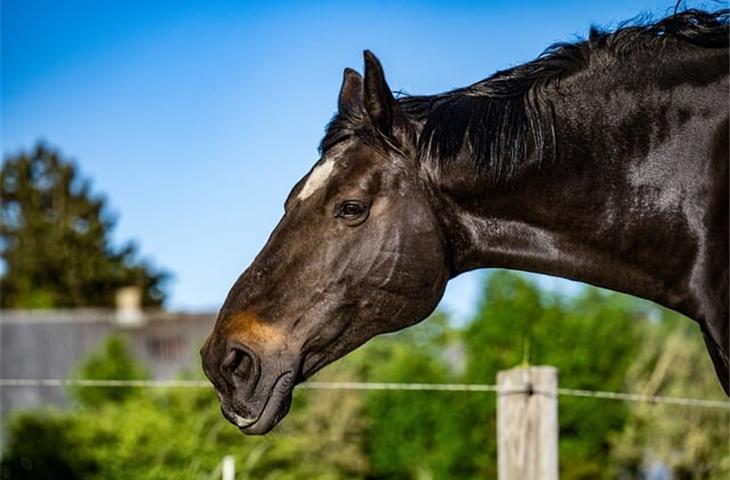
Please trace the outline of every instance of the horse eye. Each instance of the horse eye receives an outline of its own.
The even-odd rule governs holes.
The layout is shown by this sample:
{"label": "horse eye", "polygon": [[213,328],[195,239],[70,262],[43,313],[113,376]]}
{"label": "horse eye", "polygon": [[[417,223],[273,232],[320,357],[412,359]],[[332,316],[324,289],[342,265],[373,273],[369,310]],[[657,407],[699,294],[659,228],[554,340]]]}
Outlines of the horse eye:
{"label": "horse eye", "polygon": [[351,224],[357,222],[357,224],[362,223],[367,216],[368,211],[368,207],[360,201],[349,200],[341,203],[336,210],[335,216]]}

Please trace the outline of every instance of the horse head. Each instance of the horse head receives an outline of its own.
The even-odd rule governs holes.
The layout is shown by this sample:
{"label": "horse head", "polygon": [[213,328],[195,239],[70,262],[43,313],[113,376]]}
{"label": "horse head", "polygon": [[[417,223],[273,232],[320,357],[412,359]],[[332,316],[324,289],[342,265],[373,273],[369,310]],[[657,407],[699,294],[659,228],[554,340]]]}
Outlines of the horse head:
{"label": "horse head", "polygon": [[213,330],[201,351],[204,370],[218,392],[224,416],[246,433],[259,434],[269,432],[288,412],[294,385],[378,334],[400,329],[424,319],[439,302],[450,274],[445,235],[436,211],[438,201],[417,161],[414,126],[406,118],[386,82],[381,65],[372,53],[365,51],[365,78],[346,68],[338,102],[338,113],[330,124],[321,149],[321,158],[307,175],[294,186],[285,203],[285,212],[260,254],[233,285],[219,313]]}

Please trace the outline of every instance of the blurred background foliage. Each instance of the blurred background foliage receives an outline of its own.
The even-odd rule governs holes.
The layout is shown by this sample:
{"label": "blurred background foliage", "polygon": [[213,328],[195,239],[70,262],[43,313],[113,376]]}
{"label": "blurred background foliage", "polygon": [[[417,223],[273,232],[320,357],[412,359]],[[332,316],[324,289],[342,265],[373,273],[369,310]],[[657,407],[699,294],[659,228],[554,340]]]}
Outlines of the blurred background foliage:
{"label": "blurred background foliage", "polygon": [[[47,410],[17,413],[9,422],[2,464],[3,478],[67,478],[202,479],[219,478],[223,455],[234,455],[240,479],[271,479],[410,478],[415,479],[496,478],[495,394],[453,392],[297,390],[291,414],[266,437],[246,437],[221,417],[214,393],[208,389],[182,388],[163,390],[141,389],[71,389],[77,407],[70,411]],[[724,399],[695,324],[651,304],[589,287],[572,298],[542,291],[523,274],[496,270],[486,277],[480,309],[465,325],[454,325],[444,313],[436,313],[430,319],[410,329],[377,338],[320,373],[315,380],[356,381],[494,383],[497,371],[526,361],[557,366],[563,387]],[[642,478],[658,464],[677,479],[726,479],[730,473],[727,439],[730,416],[727,410],[650,405],[606,400],[563,397],[559,400],[560,438],[560,473],[562,479]],[[123,337],[112,337],[77,368],[79,378],[145,378],[145,368],[133,360]],[[203,378],[192,371],[183,378]]]}

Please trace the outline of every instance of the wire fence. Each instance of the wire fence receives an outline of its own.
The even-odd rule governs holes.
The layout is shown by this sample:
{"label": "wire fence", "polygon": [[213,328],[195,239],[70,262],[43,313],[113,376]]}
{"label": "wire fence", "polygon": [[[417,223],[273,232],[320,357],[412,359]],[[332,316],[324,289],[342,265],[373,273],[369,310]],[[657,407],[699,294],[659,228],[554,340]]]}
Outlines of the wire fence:
{"label": "wire fence", "polygon": [[[124,380],[102,379],[0,379],[0,387],[66,387],[64,386],[113,388],[120,387],[149,388],[209,388],[212,384],[203,380]],[[303,389],[343,390],[418,391],[481,392],[493,392],[498,394],[527,392],[501,392],[495,384],[431,383],[369,382],[327,382],[313,381],[300,384],[296,388]],[[710,400],[693,398],[662,396],[622,392],[599,391],[565,388],[557,388],[558,396],[564,396],[601,399],[618,401],[676,405],[690,407],[730,409],[730,400]],[[539,390],[529,392],[539,394]]]}

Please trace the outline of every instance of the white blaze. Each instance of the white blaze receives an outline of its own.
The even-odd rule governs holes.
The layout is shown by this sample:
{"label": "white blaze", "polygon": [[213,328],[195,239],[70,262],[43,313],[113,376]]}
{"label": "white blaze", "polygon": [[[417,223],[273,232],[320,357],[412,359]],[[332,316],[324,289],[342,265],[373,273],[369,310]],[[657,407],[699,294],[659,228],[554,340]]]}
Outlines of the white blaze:
{"label": "white blaze", "polygon": [[304,200],[313,194],[317,190],[323,186],[333,171],[335,164],[334,159],[330,158],[323,163],[315,167],[312,171],[303,187],[297,196],[298,200]]}

